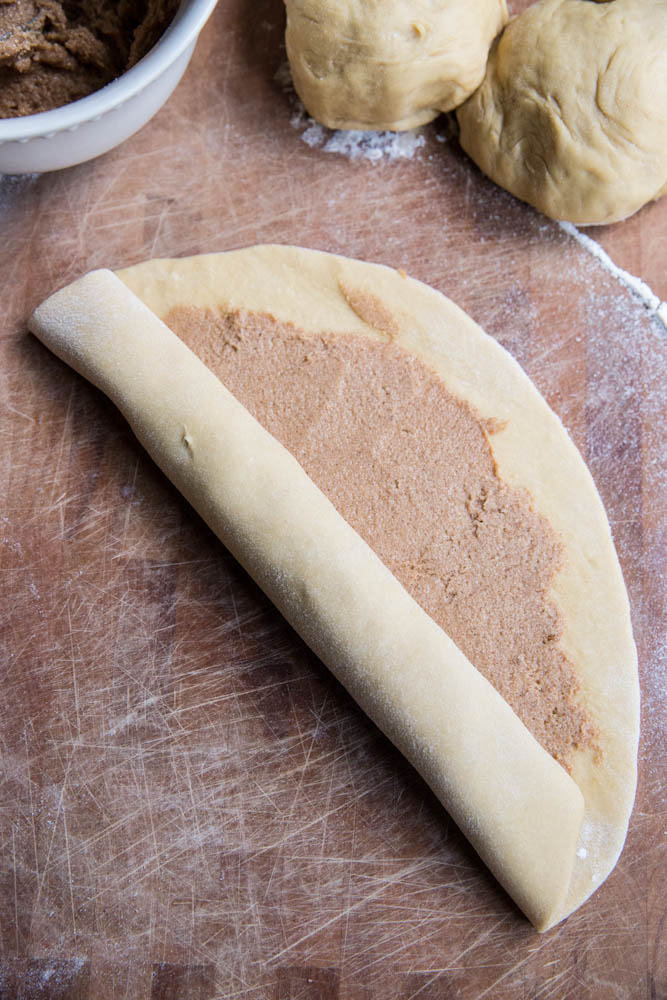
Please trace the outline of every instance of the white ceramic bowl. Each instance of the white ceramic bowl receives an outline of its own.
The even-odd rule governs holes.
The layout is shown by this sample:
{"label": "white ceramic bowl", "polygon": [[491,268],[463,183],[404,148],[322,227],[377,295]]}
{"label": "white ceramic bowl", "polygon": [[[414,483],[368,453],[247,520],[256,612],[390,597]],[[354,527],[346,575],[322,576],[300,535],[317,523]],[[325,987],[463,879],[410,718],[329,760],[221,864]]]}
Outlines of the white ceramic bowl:
{"label": "white ceramic bowl", "polygon": [[177,85],[189,62],[199,34],[218,0],[183,0],[173,22],[155,46],[131,69],[95,93],[57,109],[18,118],[0,119],[0,174],[40,173],[78,164],[107,152],[137,131],[160,109]]}

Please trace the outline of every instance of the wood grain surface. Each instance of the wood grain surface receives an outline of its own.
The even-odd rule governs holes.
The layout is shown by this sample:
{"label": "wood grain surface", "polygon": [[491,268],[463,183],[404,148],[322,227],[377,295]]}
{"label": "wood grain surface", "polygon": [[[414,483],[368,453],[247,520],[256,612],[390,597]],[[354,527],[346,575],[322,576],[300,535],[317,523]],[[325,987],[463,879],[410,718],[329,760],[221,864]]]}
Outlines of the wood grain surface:
{"label": "wood grain surface", "polygon": [[[443,998],[648,998],[667,997],[665,813],[664,511],[665,329],[596,259],[557,226],[486,181],[462,154],[444,119],[425,129],[412,158],[371,160],[328,152],[321,135],[315,143],[284,84],[283,12],[280,0],[221,0],[181,85],[158,116],[128,143],[93,163],[42,177],[0,178],[1,377],[0,830],[0,999],[5,1000],[177,1000],[439,1000]],[[588,462],[606,504],[629,590],[640,657],[643,709],[639,791],[626,848],[614,873],[586,905],[551,933],[537,936],[478,860],[429,791],[299,640],[150,461],[111,405],[26,333],[26,317],[47,294],[95,266],[121,267],[151,256],[176,256],[271,241],[300,244],[401,267],[452,297],[514,354],[564,421]],[[620,225],[589,231],[618,263],[667,299],[667,199]]]}

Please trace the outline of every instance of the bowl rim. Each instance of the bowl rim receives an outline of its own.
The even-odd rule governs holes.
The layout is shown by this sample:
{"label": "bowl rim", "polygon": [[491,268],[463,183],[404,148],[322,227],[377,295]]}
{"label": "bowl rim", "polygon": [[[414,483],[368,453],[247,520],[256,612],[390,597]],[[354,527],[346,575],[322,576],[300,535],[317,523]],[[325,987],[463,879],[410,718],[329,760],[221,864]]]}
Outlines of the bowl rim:
{"label": "bowl rim", "polygon": [[193,43],[216,5],[217,0],[183,0],[171,23],[152,49],[130,69],[95,92],[61,107],[29,115],[4,119],[0,118],[0,143],[11,141],[24,141],[37,137],[50,137],[63,131],[72,130],[90,121],[95,121],[118,108],[154,81]]}

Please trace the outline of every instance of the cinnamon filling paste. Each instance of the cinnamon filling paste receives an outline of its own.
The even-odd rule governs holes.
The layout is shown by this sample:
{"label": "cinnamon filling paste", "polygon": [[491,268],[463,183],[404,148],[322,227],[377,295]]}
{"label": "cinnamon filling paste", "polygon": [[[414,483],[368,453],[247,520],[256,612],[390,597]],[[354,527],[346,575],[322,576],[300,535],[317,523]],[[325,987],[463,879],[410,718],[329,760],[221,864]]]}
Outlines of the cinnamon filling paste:
{"label": "cinnamon filling paste", "polygon": [[173,19],[180,0],[0,0],[0,118],[19,117],[57,108],[93,93],[134,65],[153,47]]}
{"label": "cinnamon filling paste", "polygon": [[452,396],[434,370],[393,342],[376,342],[356,335],[309,335],[268,315],[244,312],[219,315],[207,310],[179,308],[172,311],[166,322],[266,428],[293,454],[308,474],[411,594],[503,696],[541,744],[567,769],[577,748],[595,745],[595,734],[576,696],[578,685],[573,668],[558,644],[563,629],[559,611],[547,595],[561,559],[560,545],[548,522],[533,510],[529,494],[508,488],[498,476],[487,436],[494,431],[466,402]]}

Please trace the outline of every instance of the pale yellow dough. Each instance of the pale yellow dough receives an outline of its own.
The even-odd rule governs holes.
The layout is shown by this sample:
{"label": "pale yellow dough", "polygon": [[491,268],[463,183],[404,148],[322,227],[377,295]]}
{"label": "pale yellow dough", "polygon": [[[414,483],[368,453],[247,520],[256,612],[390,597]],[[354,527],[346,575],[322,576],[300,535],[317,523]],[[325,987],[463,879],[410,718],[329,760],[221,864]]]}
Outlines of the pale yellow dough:
{"label": "pale yellow dough", "polygon": [[[94,272],[48,299],[31,318],[31,329],[55,352],[114,399],[149,452],[322,659],[426,779],[489,867],[539,930],[546,930],[582,903],[613,868],[624,841],[635,790],[638,729],[638,680],[627,598],[604,511],[588,471],[560,423],[512,358],[451,302],[428,287],[387,268],[297,248],[261,247],[176,261],[151,261],[120,273]],[[552,594],[565,618],[564,650],[576,666],[587,712],[599,731],[602,762],[580,753],[571,777],[543,750],[495,690],[413,600],[281,446],[247,412],[160,319],[178,306],[265,311],[310,333],[357,333],[373,338],[387,337],[351,307],[368,293],[378,297],[392,316],[391,335],[437,370],[451,392],[471,402],[482,415],[506,423],[490,440],[502,479],[531,491],[535,505],[561,535],[566,559]]]}
{"label": "pale yellow dough", "polygon": [[479,167],[498,184],[553,218],[580,224],[603,224],[622,220],[650,201],[667,193],[667,0],[610,0],[598,4],[587,0],[538,0],[510,23],[492,50],[483,84],[458,112],[462,145]]}
{"label": "pale yellow dough", "polygon": [[404,130],[419,126],[462,103],[483,79],[489,47],[507,19],[505,0],[364,0],[286,0],[287,21],[286,46],[295,88],[311,116],[333,129],[378,129]]}

